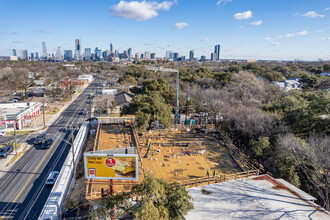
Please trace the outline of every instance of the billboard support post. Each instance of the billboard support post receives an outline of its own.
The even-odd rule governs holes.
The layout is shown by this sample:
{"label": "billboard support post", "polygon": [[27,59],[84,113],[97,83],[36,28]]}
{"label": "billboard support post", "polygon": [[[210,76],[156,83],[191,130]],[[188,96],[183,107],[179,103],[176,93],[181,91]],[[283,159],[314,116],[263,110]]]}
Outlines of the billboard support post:
{"label": "billboard support post", "polygon": [[[113,179],[111,179],[110,182],[110,195],[113,195],[114,193],[114,186]],[[112,220],[115,220],[115,208],[113,205],[112,210]]]}

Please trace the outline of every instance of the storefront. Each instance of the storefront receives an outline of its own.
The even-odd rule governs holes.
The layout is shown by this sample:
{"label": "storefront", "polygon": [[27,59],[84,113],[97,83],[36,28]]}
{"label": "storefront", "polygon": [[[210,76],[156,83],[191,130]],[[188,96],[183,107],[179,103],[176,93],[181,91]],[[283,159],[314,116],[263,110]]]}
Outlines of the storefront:
{"label": "storefront", "polygon": [[0,109],[5,118],[2,118],[5,120],[0,120],[0,130],[14,130],[14,126],[16,126],[16,129],[19,130],[23,128],[27,125],[31,123],[32,123],[33,118],[38,117],[36,116],[40,115],[40,111],[41,103],[34,102],[30,102],[28,103],[4,103],[0,104]]}

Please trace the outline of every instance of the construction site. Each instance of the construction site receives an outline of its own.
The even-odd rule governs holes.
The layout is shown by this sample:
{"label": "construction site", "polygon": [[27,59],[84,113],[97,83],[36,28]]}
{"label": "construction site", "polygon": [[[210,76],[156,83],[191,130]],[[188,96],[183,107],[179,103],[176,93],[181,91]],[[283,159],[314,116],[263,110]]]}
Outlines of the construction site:
{"label": "construction site", "polygon": [[148,132],[138,133],[134,127],[134,118],[99,118],[94,142],[93,151],[99,151],[125,154],[138,154],[138,180],[112,180],[85,180],[86,188],[86,199],[91,201],[99,199],[110,192],[110,185],[113,185],[113,193],[118,193],[128,191],[135,185],[143,181],[145,175],[151,175],[163,179],[168,182],[178,182],[187,187],[191,187],[230,180],[242,178],[254,175],[258,175],[258,170],[246,160],[241,152],[231,144],[229,140],[212,127],[202,129],[197,127],[189,129],[183,126],[179,127],[174,126],[169,129],[152,130]]}

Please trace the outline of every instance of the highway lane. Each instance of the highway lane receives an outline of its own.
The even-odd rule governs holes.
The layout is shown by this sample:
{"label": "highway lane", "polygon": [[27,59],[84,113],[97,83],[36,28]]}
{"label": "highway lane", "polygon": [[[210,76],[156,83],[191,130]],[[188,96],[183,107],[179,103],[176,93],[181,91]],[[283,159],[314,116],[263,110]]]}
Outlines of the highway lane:
{"label": "highway lane", "polygon": [[51,190],[51,187],[45,187],[44,183],[50,172],[54,170],[60,170],[65,159],[71,147],[71,135],[70,126],[73,121],[76,128],[76,134],[80,124],[84,122],[87,118],[87,115],[80,114],[84,109],[88,109],[89,97],[89,93],[95,93],[96,82],[95,81],[85,89],[85,90],[61,115],[58,120],[53,123],[53,125],[48,128],[45,133],[47,136],[53,138],[54,142],[50,149],[42,150],[39,146],[35,146],[26,152],[23,156],[0,181],[0,218],[5,219],[37,219],[45,202]]}

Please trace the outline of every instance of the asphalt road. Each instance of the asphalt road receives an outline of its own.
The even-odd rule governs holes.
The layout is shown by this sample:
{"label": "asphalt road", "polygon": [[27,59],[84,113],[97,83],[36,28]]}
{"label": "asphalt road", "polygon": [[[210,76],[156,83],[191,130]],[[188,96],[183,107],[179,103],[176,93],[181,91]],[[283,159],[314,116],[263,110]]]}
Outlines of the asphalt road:
{"label": "asphalt road", "polygon": [[45,186],[45,182],[50,172],[55,170],[59,172],[71,147],[71,132],[70,127],[73,121],[75,130],[74,135],[78,132],[79,126],[87,119],[88,115],[81,114],[85,109],[89,109],[89,93],[95,93],[97,83],[97,79],[85,89],[85,90],[60,116],[45,132],[46,136],[54,140],[54,144],[48,149],[44,150],[39,146],[33,146],[23,155],[3,177],[0,181],[0,219],[37,219],[46,201],[51,190],[51,187]]}

